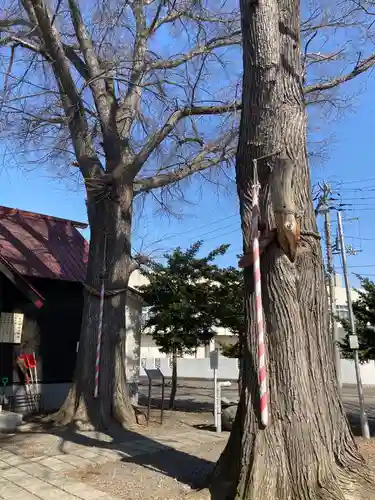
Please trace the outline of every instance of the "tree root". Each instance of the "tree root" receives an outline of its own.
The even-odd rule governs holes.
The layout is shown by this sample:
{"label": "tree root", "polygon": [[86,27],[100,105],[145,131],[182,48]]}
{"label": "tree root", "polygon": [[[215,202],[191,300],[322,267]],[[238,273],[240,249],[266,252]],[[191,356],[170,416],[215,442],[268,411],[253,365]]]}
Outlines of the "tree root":
{"label": "tree root", "polygon": [[106,412],[105,408],[100,399],[87,398],[87,402],[83,395],[78,395],[74,385],[61,408],[55,413],[44,418],[41,422],[60,427],[71,426],[81,431],[107,430],[113,427],[119,426],[123,429],[128,430],[138,425],[143,425],[145,422],[144,414],[130,404],[126,405],[124,398],[120,398],[115,394],[112,413]]}
{"label": "tree root", "polygon": [[[375,500],[375,478],[373,473],[366,465],[348,431],[348,439],[339,445],[340,455],[331,447],[325,446],[323,441],[312,425],[285,421],[281,423],[275,423],[264,431],[260,431],[241,440],[231,438],[215,470],[210,491],[212,500],[257,500],[261,499],[284,500]],[[238,466],[232,464],[237,460],[242,461]]]}

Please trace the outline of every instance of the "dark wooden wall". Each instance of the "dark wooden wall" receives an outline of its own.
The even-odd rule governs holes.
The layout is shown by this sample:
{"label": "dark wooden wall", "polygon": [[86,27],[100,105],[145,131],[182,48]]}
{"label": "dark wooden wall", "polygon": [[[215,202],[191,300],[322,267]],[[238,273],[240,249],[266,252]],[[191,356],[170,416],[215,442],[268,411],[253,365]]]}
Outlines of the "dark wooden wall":
{"label": "dark wooden wall", "polygon": [[[66,282],[58,280],[30,279],[30,281],[46,299],[44,307],[38,311],[29,301],[6,277],[0,274],[0,310],[4,312],[13,312],[17,310],[23,313],[27,319],[29,339],[33,329],[32,325],[34,321],[36,328],[35,338],[38,339],[36,350],[38,361],[38,377],[41,382],[47,383],[70,382],[73,377],[76,359],[76,347],[79,340],[83,303],[83,292],[81,284]],[[14,360],[20,350],[20,346],[9,344],[0,344],[0,376],[7,376],[16,383],[20,380],[14,367]],[[31,351],[35,348],[25,346],[24,351]]]}

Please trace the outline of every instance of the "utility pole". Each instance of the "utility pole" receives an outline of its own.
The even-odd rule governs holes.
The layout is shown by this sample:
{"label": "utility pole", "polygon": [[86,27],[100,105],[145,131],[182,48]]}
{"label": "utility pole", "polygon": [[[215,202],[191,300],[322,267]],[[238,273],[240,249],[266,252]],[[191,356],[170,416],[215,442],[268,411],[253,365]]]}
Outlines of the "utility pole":
{"label": "utility pole", "polygon": [[328,278],[329,292],[329,329],[333,343],[335,369],[339,389],[342,385],[341,380],[341,364],[340,349],[338,343],[338,332],[336,320],[336,309],[335,286],[335,273],[334,269],[332,245],[331,224],[331,218],[329,200],[331,193],[331,189],[329,185],[324,182],[321,188],[323,192],[318,201],[317,212],[324,214],[324,228],[326,248],[326,252],[327,266],[326,270]]}
{"label": "utility pole", "polygon": [[360,416],[362,435],[365,439],[370,439],[370,434],[368,421],[365,409],[365,405],[363,389],[360,370],[358,350],[358,341],[356,333],[356,328],[352,304],[350,285],[347,268],[346,253],[342,223],[341,213],[339,210],[337,213],[338,228],[338,232],[342,262],[343,272],[345,280],[346,293],[350,326],[352,339],[350,341],[353,350],[358,392],[360,411]]}
{"label": "utility pole", "polygon": [[336,315],[337,311],[336,308],[335,285],[335,275],[333,259],[331,228],[331,215],[328,207],[324,214],[325,219],[324,224],[326,244],[327,268],[328,280],[329,284],[330,330],[334,345],[334,354],[336,373],[339,389],[342,386],[341,375],[340,349],[338,343],[338,331],[336,319]]}

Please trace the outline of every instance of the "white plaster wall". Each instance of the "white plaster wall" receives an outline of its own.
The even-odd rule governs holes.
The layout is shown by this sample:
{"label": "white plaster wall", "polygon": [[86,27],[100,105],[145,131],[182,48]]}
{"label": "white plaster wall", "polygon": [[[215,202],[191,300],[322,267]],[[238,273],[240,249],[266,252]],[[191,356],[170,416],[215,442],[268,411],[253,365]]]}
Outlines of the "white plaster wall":
{"label": "white plaster wall", "polygon": [[130,275],[129,282],[129,286],[136,289],[140,286],[143,285],[147,284],[148,282],[147,278],[141,274],[140,270],[136,270]]}
{"label": "white plaster wall", "polygon": [[134,404],[138,404],[138,384],[141,349],[141,316],[142,302],[134,295],[129,295],[127,302],[126,313],[126,336],[125,345],[126,352],[125,367],[125,371],[131,398]]}
{"label": "white plaster wall", "polygon": [[[198,346],[196,353],[189,354],[185,354],[183,357],[186,359],[200,359],[204,358],[209,357],[209,353],[216,348],[220,348],[221,345],[226,344],[232,344],[237,342],[237,336],[218,335],[214,337],[209,345],[205,346]],[[166,358],[169,356],[167,354],[160,352],[153,339],[151,335],[141,334],[141,342],[140,355],[141,359],[144,358]]]}
{"label": "white plaster wall", "polygon": [[[179,378],[209,380],[213,378],[213,372],[210,367],[210,358],[193,359],[179,358],[177,361],[177,373]],[[238,364],[238,360],[227,358],[220,356],[219,363],[218,378],[228,380],[237,380],[239,375]],[[341,369],[342,383],[345,385],[356,385],[356,378],[354,364],[352,360],[341,359]],[[371,361],[360,366],[363,386],[368,386],[375,387],[375,362]],[[146,363],[146,368],[155,368],[160,362],[160,369],[166,378],[171,377],[172,374],[168,358],[144,358],[142,363]],[[144,370],[141,366],[140,371],[140,376],[147,376]]]}
{"label": "white plaster wall", "polygon": [[[341,375],[343,384],[352,385],[356,385],[356,378],[354,360],[341,359]],[[362,382],[363,386],[375,386],[375,361],[370,361],[367,363],[363,363],[360,367]]]}
{"label": "white plaster wall", "polygon": [[[335,294],[336,305],[345,305],[347,304],[346,291],[345,287],[339,286],[335,286],[334,292]],[[358,292],[354,289],[351,289],[351,297],[352,301],[356,301],[357,300],[359,296]]]}
{"label": "white plaster wall", "polygon": [[[210,358],[204,358],[188,359],[186,358],[178,358],[177,363],[177,374],[179,378],[196,379],[213,379],[213,371],[210,366]],[[238,364],[238,360],[227,358],[220,356],[218,374],[219,379],[233,380],[237,380],[239,375]],[[153,369],[160,363],[160,369],[165,377],[171,377],[172,373],[171,367],[169,365],[169,359],[165,358],[150,358],[141,360],[146,363],[146,368]],[[146,373],[141,365],[140,372],[140,376],[146,376]]]}

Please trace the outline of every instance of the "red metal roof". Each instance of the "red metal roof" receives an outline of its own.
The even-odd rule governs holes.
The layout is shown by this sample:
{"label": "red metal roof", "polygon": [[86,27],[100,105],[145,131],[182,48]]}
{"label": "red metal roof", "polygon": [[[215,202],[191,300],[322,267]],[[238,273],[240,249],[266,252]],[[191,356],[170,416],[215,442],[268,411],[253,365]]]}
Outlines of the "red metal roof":
{"label": "red metal roof", "polygon": [[4,258],[21,274],[25,276],[58,279],[77,282],[85,281],[88,252],[88,243],[76,228],[87,228],[85,224],[35,213],[0,206],[0,255]]}

